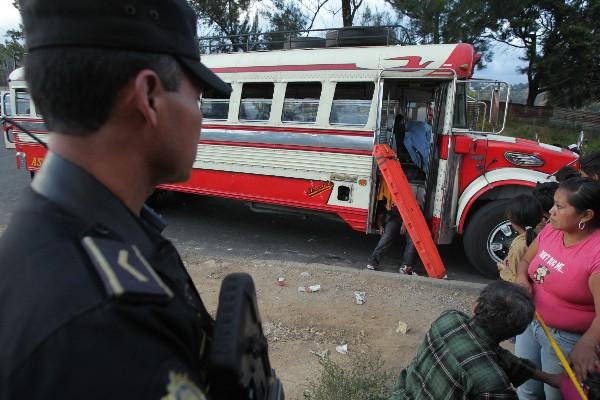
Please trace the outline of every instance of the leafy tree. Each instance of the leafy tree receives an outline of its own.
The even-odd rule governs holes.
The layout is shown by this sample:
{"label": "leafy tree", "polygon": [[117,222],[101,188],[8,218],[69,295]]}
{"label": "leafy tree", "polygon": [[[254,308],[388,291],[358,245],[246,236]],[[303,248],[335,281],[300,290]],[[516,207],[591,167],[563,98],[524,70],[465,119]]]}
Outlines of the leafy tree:
{"label": "leafy tree", "polygon": [[291,39],[290,38],[302,35],[302,31],[306,30],[309,23],[309,18],[299,7],[298,2],[291,0],[273,0],[273,7],[269,7],[260,13],[268,22],[268,34],[266,34],[266,39],[270,44],[269,48],[282,48],[285,42]]}
{"label": "leafy tree", "polygon": [[394,32],[398,43],[406,45],[416,44],[416,39],[413,32],[405,27],[403,18],[397,15],[391,15],[389,12],[385,11],[372,10],[368,5],[366,5],[358,25],[365,26],[398,26]]}
{"label": "leafy tree", "polygon": [[25,53],[24,40],[22,29],[23,29],[21,25],[19,30],[8,30],[5,36],[4,44],[0,44],[0,86],[7,84],[8,77],[11,71],[21,66],[23,61],[23,57]]}
{"label": "leafy tree", "polygon": [[253,17],[248,13],[253,0],[188,0],[188,2],[195,11],[206,26],[216,34],[218,38],[210,39],[205,43],[201,43],[202,51],[206,52],[217,48],[221,51],[253,50],[258,49],[264,46],[264,41],[260,40],[261,32],[259,28],[258,14]]}
{"label": "leafy tree", "polygon": [[483,60],[490,61],[492,56],[490,49],[490,39],[483,34],[488,30],[495,30],[498,25],[497,11],[491,1],[485,0],[429,0],[425,1],[419,0],[386,0],[401,16],[405,16],[408,20],[407,29],[413,42],[431,44],[465,42],[473,44],[476,50],[482,54]]}
{"label": "leafy tree", "polygon": [[523,49],[524,53],[522,60],[527,62],[527,66],[519,71],[527,74],[529,89],[527,104],[533,105],[538,95],[547,92],[552,103],[559,106],[570,107],[578,107],[588,102],[599,98],[600,64],[598,49],[600,45],[600,32],[597,27],[597,22],[600,17],[600,5],[598,1],[577,0],[529,0],[525,2],[516,0],[502,0],[505,9],[505,16],[498,31],[489,33],[490,37],[514,47]]}

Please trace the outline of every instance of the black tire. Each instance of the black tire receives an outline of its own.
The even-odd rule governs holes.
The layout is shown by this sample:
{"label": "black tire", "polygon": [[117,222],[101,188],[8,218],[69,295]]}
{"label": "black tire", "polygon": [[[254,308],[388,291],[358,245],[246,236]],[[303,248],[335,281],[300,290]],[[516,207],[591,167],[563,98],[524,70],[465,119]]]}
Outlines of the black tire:
{"label": "black tire", "polygon": [[394,44],[396,43],[394,32],[388,28],[374,27],[345,27],[337,30],[328,31],[326,35],[326,47],[355,46],[372,46]]}
{"label": "black tire", "polygon": [[466,256],[474,268],[484,276],[488,278],[498,278],[499,275],[496,263],[506,257],[510,244],[516,235],[512,229],[506,217],[506,208],[509,202],[505,200],[498,200],[489,202],[476,211],[470,219],[465,231],[463,239],[463,246]]}
{"label": "black tire", "polygon": [[323,38],[317,37],[295,37],[290,39],[288,42],[285,42],[283,47],[286,49],[319,48],[324,48],[327,41]]}

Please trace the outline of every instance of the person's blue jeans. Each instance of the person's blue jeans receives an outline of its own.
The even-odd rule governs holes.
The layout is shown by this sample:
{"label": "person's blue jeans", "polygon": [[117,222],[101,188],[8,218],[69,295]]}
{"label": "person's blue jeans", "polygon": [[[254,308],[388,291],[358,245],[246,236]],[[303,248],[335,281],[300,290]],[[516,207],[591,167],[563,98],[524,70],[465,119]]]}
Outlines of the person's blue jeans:
{"label": "person's blue jeans", "polygon": [[[532,321],[524,332],[516,337],[515,354],[519,357],[528,359],[534,363],[540,370],[550,373],[558,373],[563,372],[563,368],[541,326],[537,320]],[[536,380],[530,379],[517,388],[517,393],[520,400],[538,399],[555,400],[561,400],[562,397],[559,390]],[[582,335],[566,331],[548,327],[550,331],[566,358]]]}

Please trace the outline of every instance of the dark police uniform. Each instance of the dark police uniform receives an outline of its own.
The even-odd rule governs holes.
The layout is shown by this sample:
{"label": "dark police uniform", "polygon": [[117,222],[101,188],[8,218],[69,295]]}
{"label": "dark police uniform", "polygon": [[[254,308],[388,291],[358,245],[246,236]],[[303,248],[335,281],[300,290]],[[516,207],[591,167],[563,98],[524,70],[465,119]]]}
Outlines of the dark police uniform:
{"label": "dark police uniform", "polygon": [[[73,163],[49,152],[42,169],[26,193],[8,228],[0,238],[0,399],[55,399],[74,398],[97,399],[156,399],[160,398],[203,399],[208,390],[206,364],[214,322],[206,310],[174,247],[160,233],[164,225],[157,215],[145,207],[140,217],[136,216],[105,186]],[[32,54],[40,49],[78,47],[113,49],[171,55],[196,82],[228,94],[231,88],[201,64],[196,34],[197,17],[185,0],[51,0],[20,0],[28,52]]]}
{"label": "dark police uniform", "polygon": [[169,393],[186,393],[193,398],[203,398],[201,391],[205,385],[203,368],[213,324],[173,245],[160,234],[163,224],[159,217],[147,210],[138,218],[104,186],[88,173],[58,156],[49,154],[44,170],[36,178],[0,241],[0,345],[0,399],[121,398],[144,399],[161,398]]}

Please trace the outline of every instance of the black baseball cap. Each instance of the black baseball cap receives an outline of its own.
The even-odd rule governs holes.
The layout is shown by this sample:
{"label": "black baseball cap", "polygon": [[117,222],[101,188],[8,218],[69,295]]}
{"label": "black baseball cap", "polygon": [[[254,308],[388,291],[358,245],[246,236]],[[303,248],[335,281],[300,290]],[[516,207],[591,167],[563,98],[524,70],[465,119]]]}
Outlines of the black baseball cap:
{"label": "black baseball cap", "polygon": [[194,77],[204,84],[223,94],[229,94],[232,88],[200,62],[200,52],[196,35],[197,23],[197,16],[185,0],[20,0],[20,6],[28,52],[34,52],[39,49],[63,47],[87,47],[126,50],[171,55]]}

